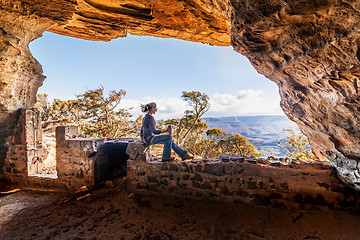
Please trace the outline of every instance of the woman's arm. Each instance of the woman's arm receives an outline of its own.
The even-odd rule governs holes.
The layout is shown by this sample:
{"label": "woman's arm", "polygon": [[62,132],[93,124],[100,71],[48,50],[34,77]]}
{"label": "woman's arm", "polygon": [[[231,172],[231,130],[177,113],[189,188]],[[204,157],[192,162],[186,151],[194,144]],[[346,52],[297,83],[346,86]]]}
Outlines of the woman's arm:
{"label": "woman's arm", "polygon": [[163,131],[156,129],[155,121],[153,117],[151,119],[150,125],[149,123],[151,131],[155,134],[159,134],[169,132],[169,134],[171,130],[171,126],[167,126],[169,127],[165,130],[161,130]]}
{"label": "woman's arm", "polygon": [[163,132],[160,130],[156,129],[156,127],[154,117],[151,116],[150,119],[149,126],[151,130],[154,134],[160,134]]}

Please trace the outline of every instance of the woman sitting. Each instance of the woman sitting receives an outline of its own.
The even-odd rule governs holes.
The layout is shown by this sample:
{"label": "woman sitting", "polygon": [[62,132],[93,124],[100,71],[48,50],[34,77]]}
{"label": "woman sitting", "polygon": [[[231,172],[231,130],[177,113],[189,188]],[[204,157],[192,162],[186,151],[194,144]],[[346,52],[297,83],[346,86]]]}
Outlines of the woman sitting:
{"label": "woman sitting", "polygon": [[[156,103],[152,102],[145,105],[141,105],[142,112],[146,113],[143,119],[141,130],[141,138],[143,142],[147,145],[163,144],[164,146],[162,157],[162,161],[169,161],[174,160],[174,157],[171,157],[171,149],[173,149],[178,156],[183,160],[192,159],[192,156],[188,155],[187,151],[181,148],[173,142],[171,134],[171,125],[166,130],[162,131],[156,129],[154,116],[151,116],[157,112],[157,108]],[[170,134],[165,134],[159,135],[159,134],[168,132]]]}

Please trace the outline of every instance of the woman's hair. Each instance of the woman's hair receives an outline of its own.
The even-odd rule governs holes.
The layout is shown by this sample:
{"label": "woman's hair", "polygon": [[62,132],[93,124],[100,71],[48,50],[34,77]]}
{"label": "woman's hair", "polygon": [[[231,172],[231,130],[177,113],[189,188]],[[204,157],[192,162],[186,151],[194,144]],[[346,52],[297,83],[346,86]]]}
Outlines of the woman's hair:
{"label": "woman's hair", "polygon": [[145,113],[149,112],[150,110],[157,107],[156,103],[154,102],[150,102],[152,103],[145,104],[141,104],[141,111]]}

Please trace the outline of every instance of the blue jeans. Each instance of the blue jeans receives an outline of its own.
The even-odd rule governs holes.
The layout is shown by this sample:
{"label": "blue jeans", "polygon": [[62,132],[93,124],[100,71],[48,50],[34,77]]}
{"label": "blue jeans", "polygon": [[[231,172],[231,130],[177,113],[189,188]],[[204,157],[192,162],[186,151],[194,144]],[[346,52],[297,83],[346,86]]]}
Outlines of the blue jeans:
{"label": "blue jeans", "polygon": [[186,155],[187,151],[183,149],[174,143],[172,139],[172,136],[168,134],[165,134],[161,135],[155,135],[150,142],[150,145],[161,144],[165,145],[164,146],[162,157],[165,158],[170,158],[171,156],[171,149],[173,149],[178,156],[182,158]]}

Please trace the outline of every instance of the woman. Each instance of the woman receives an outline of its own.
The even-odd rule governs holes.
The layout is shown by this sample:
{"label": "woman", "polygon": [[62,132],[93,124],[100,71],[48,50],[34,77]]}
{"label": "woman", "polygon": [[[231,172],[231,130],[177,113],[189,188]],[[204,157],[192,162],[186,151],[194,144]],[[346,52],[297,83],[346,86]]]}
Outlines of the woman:
{"label": "woman", "polygon": [[[141,105],[142,112],[146,113],[143,120],[141,130],[141,139],[146,145],[163,144],[164,148],[162,156],[162,161],[169,161],[174,160],[174,157],[171,157],[171,149],[173,149],[178,156],[183,160],[192,159],[192,156],[188,155],[187,151],[181,148],[173,142],[171,134],[171,125],[166,130],[162,131],[156,129],[154,116],[151,116],[157,112],[157,108],[156,103],[152,102],[145,105]],[[159,134],[168,132],[170,134],[165,134],[159,135]]]}

